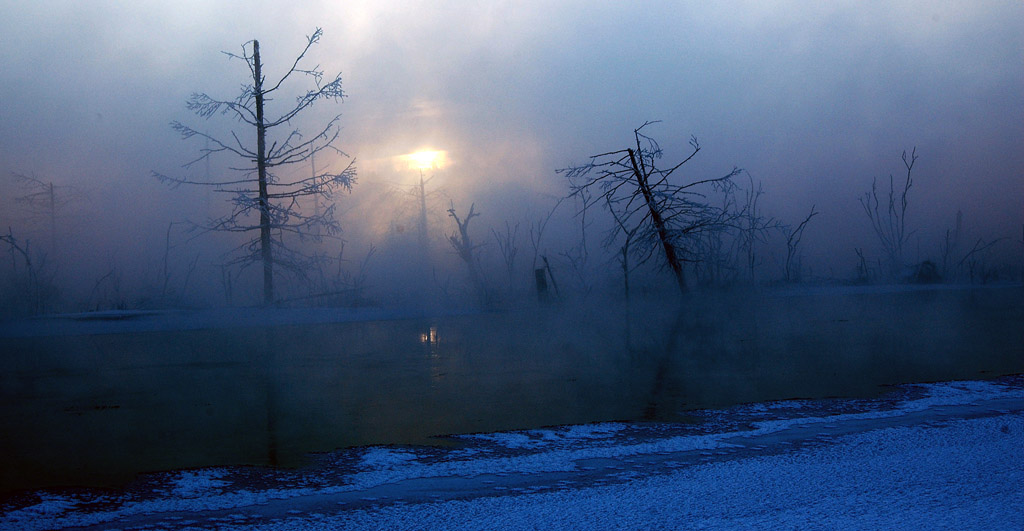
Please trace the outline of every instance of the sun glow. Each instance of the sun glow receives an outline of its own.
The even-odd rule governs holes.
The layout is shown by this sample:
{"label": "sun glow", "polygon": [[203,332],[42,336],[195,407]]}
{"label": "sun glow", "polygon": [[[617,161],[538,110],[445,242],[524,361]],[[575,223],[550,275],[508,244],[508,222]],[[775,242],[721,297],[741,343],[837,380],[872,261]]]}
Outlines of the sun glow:
{"label": "sun glow", "polygon": [[447,152],[436,150],[422,150],[416,152],[400,156],[401,160],[408,164],[408,169],[424,171],[424,170],[441,169],[448,164]]}

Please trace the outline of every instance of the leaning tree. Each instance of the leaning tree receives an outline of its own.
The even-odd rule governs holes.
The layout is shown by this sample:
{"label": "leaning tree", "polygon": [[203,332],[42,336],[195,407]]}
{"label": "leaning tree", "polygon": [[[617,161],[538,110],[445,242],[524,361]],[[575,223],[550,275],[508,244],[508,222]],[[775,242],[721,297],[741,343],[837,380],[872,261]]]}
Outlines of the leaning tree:
{"label": "leaning tree", "polygon": [[684,263],[699,260],[700,238],[710,232],[725,230],[733,226],[738,214],[726,208],[713,205],[707,199],[707,193],[729,189],[732,185],[731,179],[742,172],[737,167],[725,176],[679,184],[670,180],[671,176],[699,152],[700,146],[695,137],[690,138],[691,153],[681,161],[669,168],[659,168],[657,164],[664,152],[656,141],[641,131],[654,122],[646,122],[634,131],[634,146],[592,156],[586,164],[557,170],[567,176],[570,184],[570,197],[597,191],[595,200],[585,203],[590,206],[601,204],[610,210],[616,222],[605,242],[609,246],[620,236],[626,237],[626,251],[635,253],[639,265],[662,253],[682,293],[687,291]]}
{"label": "leaning tree", "polygon": [[[339,189],[350,190],[356,175],[353,159],[340,171],[314,171],[306,177],[285,177],[279,168],[309,161],[318,153],[329,150],[348,158],[335,144],[340,132],[339,115],[335,115],[312,136],[303,136],[292,124],[302,113],[321,100],[341,101],[345,97],[340,74],[326,79],[318,66],[304,67],[302,63],[311,47],[320,40],[323,31],[317,27],[288,69],[278,79],[268,81],[263,72],[259,41],[255,40],[242,44],[240,53],[223,52],[231,60],[240,60],[248,66],[250,78],[235,99],[219,99],[203,93],[194,93],[187,101],[187,108],[204,119],[217,115],[228,115],[244,125],[243,132],[232,130],[229,138],[220,138],[176,121],[171,124],[183,139],[200,138],[205,140],[200,156],[184,165],[186,169],[217,154],[229,154],[242,159],[243,163],[231,167],[238,177],[219,179],[179,178],[153,172],[154,177],[175,186],[183,184],[206,186],[230,196],[231,212],[204,225],[207,230],[252,234],[251,238],[238,248],[239,253],[230,263],[244,266],[261,261],[263,268],[265,305],[274,302],[274,267],[302,274],[310,258],[283,243],[283,235],[290,234],[304,240],[320,241],[323,235],[334,236],[340,233],[340,226],[334,216],[334,206],[309,212],[300,209],[299,200],[330,201]],[[288,101],[277,97],[286,81],[300,81],[304,78],[312,87],[298,95],[280,112],[267,117],[265,105],[273,100]]]}

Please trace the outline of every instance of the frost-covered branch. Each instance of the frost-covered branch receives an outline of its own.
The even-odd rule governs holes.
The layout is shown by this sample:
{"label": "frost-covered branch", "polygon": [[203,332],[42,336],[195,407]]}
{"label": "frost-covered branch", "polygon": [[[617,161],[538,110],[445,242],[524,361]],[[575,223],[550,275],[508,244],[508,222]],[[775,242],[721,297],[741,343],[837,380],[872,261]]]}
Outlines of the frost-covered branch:
{"label": "frost-covered branch", "polygon": [[696,238],[702,233],[724,229],[735,219],[735,212],[706,203],[706,192],[722,192],[732,186],[731,180],[743,170],[736,168],[724,176],[675,184],[669,178],[700,151],[700,145],[694,137],[690,138],[691,153],[680,161],[666,169],[658,168],[658,162],[663,154],[662,148],[654,138],[643,133],[643,129],[657,122],[646,122],[635,130],[633,146],[625,149],[610,151],[591,156],[586,164],[558,170],[570,183],[570,197],[579,197],[597,189],[596,201],[583,204],[585,209],[598,203],[608,209],[616,220],[606,244],[628,234],[630,239],[637,238],[638,245],[632,247],[640,263],[649,259],[659,249],[676,278],[680,291],[687,291],[682,263],[697,260]]}
{"label": "frost-covered branch", "polygon": [[[332,204],[320,209],[320,200],[332,200],[337,190],[350,190],[357,176],[354,160],[347,162],[341,171],[322,170],[305,177],[275,175],[272,170],[277,167],[310,161],[317,154],[328,150],[339,159],[349,157],[334,145],[340,136],[339,115],[335,114],[313,136],[305,137],[296,129],[277,131],[321,100],[341,101],[344,97],[340,73],[325,83],[319,66],[308,68],[302,65],[313,45],[319,42],[323,30],[316,28],[290,66],[273,85],[266,84],[258,39],[241,44],[241,53],[223,52],[231,59],[239,59],[247,65],[248,73],[238,96],[232,100],[220,99],[201,93],[193,93],[186,101],[186,108],[205,120],[216,115],[230,115],[246,126],[247,136],[232,129],[230,141],[224,141],[177,121],[171,126],[184,139],[201,138],[207,141],[197,157],[185,164],[186,168],[223,154],[245,163],[228,166],[242,175],[237,178],[199,180],[192,177],[176,177],[153,171],[152,176],[173,187],[184,184],[206,186],[229,197],[230,212],[207,222],[206,230],[236,233],[260,232],[245,245],[234,250],[243,254],[235,264],[247,263],[257,255],[264,265],[264,302],[274,302],[273,273],[274,267],[293,272],[301,271],[308,262],[300,258],[301,253],[285,243],[284,236],[302,241],[320,241],[322,236],[337,237],[341,229],[335,218],[336,207]],[[275,118],[267,118],[267,104],[273,101],[269,95],[280,90],[285,82],[294,76],[311,80],[313,87],[300,93],[292,104]],[[316,210],[309,214],[301,202],[308,198],[315,199]]]}

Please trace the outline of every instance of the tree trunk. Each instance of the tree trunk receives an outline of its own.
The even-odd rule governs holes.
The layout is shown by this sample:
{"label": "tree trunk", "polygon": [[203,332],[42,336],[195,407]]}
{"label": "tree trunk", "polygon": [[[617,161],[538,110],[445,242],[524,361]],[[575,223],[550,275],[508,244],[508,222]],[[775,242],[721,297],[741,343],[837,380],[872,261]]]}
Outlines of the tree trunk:
{"label": "tree trunk", "polygon": [[264,102],[262,87],[261,65],[258,40],[254,40],[254,88],[256,107],[257,135],[258,202],[260,213],[260,244],[264,275],[264,304],[269,305],[274,302],[273,284],[273,264],[271,242],[271,230],[267,181],[265,146]]}
{"label": "tree trunk", "polygon": [[535,285],[539,302],[546,304],[546,303],[550,302],[550,297],[548,291],[548,287],[546,278],[547,272],[545,268],[537,268],[534,270],[535,274]]}
{"label": "tree trunk", "polygon": [[687,290],[684,273],[681,262],[678,257],[675,247],[669,239],[668,232],[660,212],[654,203],[654,199],[646,179],[646,175],[641,170],[637,162],[635,153],[633,149],[628,149],[629,158],[640,189],[651,214],[652,219],[663,247],[666,258],[675,276],[680,292],[685,294]]}
{"label": "tree trunk", "polygon": [[48,185],[47,189],[48,193],[50,220],[50,253],[52,257],[56,258],[57,249],[56,242],[56,227],[55,200],[54,185],[52,181]]}
{"label": "tree trunk", "polygon": [[627,245],[623,246],[620,250],[622,256],[621,261],[622,270],[624,275],[624,294],[627,305],[630,300],[629,264],[628,255],[629,250],[628,245],[628,239],[627,241]]}
{"label": "tree trunk", "polygon": [[419,192],[418,196],[419,202],[418,237],[421,255],[421,260],[427,260],[428,254],[428,242],[427,227],[428,223],[426,210],[425,189],[425,183],[422,170],[420,172]]}

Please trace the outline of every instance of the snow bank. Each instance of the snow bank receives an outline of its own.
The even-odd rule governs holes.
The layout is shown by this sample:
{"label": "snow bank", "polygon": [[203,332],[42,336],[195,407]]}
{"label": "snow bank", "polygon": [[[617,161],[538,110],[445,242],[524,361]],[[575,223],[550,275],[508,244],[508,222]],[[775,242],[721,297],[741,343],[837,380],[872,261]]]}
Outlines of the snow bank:
{"label": "snow bank", "polygon": [[455,436],[456,448],[378,447],[346,450],[322,457],[319,466],[301,470],[224,468],[182,471],[149,477],[123,492],[44,492],[22,495],[3,504],[0,526],[5,529],[49,529],[69,526],[154,525],[288,529],[558,528],[747,527],[904,528],[909,527],[1024,528],[1024,378],[1011,378],[996,382],[959,382],[906,386],[884,399],[860,401],[795,401],[748,405],[703,413],[704,421],[693,425],[605,423],[513,432]]}
{"label": "snow bank", "polygon": [[1019,414],[957,421],[942,427],[907,427],[887,429],[845,437],[831,445],[812,448],[797,453],[704,464],[686,470],[636,479],[622,484],[524,495],[500,496],[413,505],[400,505],[333,515],[288,520],[260,526],[264,529],[740,529],[1024,529],[1024,418]]}

